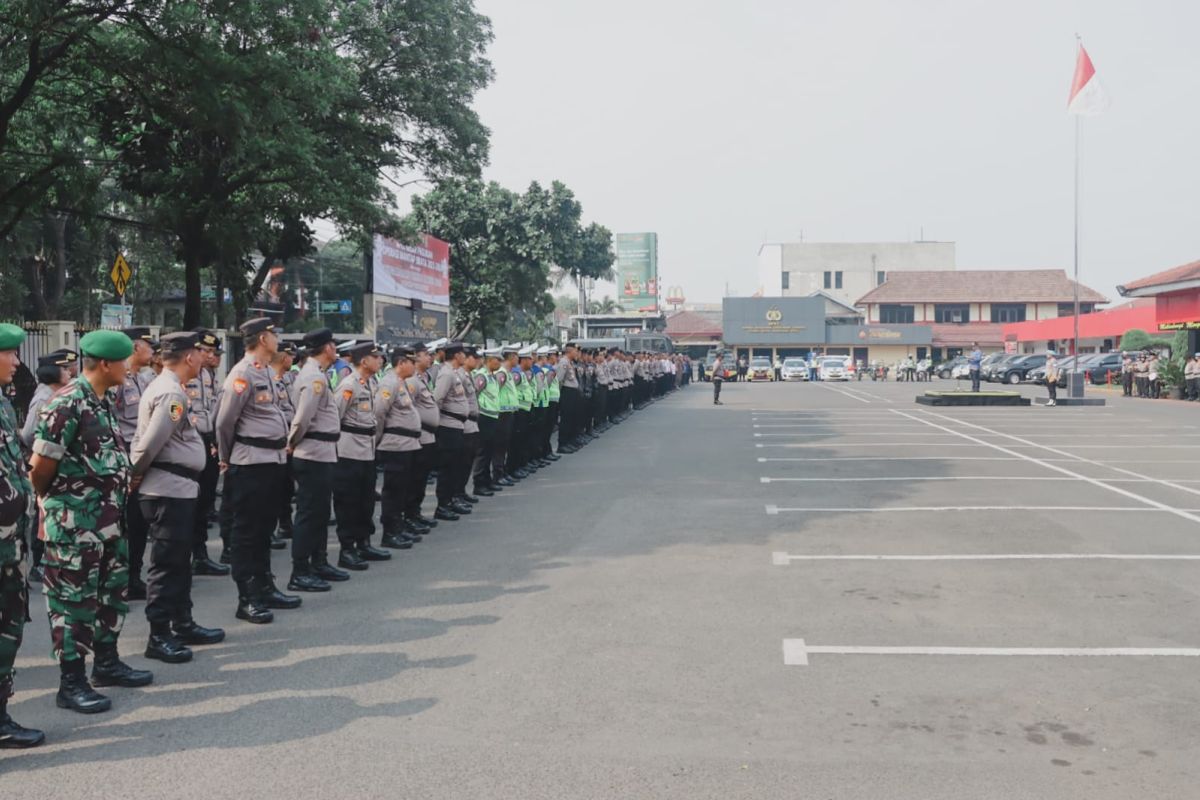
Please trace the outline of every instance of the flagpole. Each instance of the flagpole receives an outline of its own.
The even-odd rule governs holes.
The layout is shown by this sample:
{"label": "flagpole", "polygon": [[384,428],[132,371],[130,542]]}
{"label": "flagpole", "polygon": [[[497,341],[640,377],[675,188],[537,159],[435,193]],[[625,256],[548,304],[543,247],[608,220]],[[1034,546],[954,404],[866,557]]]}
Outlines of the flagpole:
{"label": "flagpole", "polygon": [[[1076,113],[1075,118],[1074,202],[1074,249],[1073,314],[1073,372],[1077,374],[1080,357],[1079,348],[1079,231],[1080,209],[1080,146],[1081,116]],[[1083,397],[1083,381],[1076,382],[1075,377],[1071,376],[1068,391],[1068,397]],[[1081,38],[1076,33],[1077,47],[1082,47]]]}

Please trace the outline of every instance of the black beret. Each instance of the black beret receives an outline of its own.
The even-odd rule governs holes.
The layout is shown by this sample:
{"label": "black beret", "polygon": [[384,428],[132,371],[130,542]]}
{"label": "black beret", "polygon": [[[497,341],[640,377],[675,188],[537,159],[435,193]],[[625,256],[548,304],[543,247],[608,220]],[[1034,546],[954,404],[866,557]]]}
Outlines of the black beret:
{"label": "black beret", "polygon": [[356,360],[373,355],[382,355],[377,343],[370,341],[358,343],[348,350],[346,354],[351,358]]}
{"label": "black beret", "polygon": [[302,339],[302,343],[304,347],[310,350],[315,350],[325,346],[333,341],[333,335],[330,329],[326,328],[320,328],[307,332]]}
{"label": "black beret", "polygon": [[153,337],[148,327],[131,327],[120,330],[129,338],[135,341],[140,339],[149,343],[153,343]]}
{"label": "black beret", "polygon": [[255,335],[267,331],[274,331],[274,324],[270,318],[266,317],[259,317],[245,321],[240,327],[241,333],[247,337]]}
{"label": "black beret", "polygon": [[200,341],[200,334],[193,332],[175,332],[162,337],[160,343],[164,354],[179,354],[184,353],[197,347]]}
{"label": "black beret", "polygon": [[442,348],[438,348],[444,350],[445,356],[449,358],[463,351],[465,346],[460,342],[449,342]]}
{"label": "black beret", "polygon": [[295,342],[290,341],[281,343],[278,349],[279,353],[287,355],[294,356],[297,354],[297,346]]}
{"label": "black beret", "polygon": [[214,332],[202,327],[192,328],[192,332],[196,333],[198,337],[197,345],[212,348],[218,350],[222,349],[220,339]]}

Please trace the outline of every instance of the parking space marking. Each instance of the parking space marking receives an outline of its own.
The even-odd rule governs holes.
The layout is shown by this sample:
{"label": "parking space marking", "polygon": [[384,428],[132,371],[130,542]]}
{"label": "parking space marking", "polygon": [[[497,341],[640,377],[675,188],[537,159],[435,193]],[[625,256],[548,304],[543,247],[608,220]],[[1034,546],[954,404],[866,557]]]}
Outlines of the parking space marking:
{"label": "parking space marking", "polygon": [[[1064,477],[1027,476],[898,476],[876,477],[761,477],[760,482],[765,484],[783,482],[904,482],[913,481],[917,482],[928,481],[936,482],[941,481],[1035,481],[1039,482],[1052,481],[1077,482],[1076,478]],[[1134,482],[1132,478],[1128,482]]]}
{"label": "parking space marking", "polygon": [[906,456],[890,457],[868,456],[839,456],[837,457],[820,457],[816,458],[804,457],[758,457],[757,461],[761,463],[770,462],[817,462],[840,461],[891,461],[910,462],[933,461],[984,461],[989,462],[1012,461],[1020,461],[1021,459],[1013,457],[971,456]]}
{"label": "parking space marking", "polygon": [[795,561],[1021,561],[1044,560],[1110,560],[1133,561],[1200,561],[1200,554],[1138,554],[1054,553],[1038,554],[1034,553],[1014,554],[933,554],[911,555],[860,554],[826,555],[791,554],[784,552],[772,552],[772,564],[776,566],[786,566]]}
{"label": "parking space marking", "polygon": [[767,424],[753,424],[753,428],[757,429],[772,428],[801,428],[837,426],[838,429],[847,428],[874,428],[895,429],[896,423],[889,424],[885,422],[873,423],[844,423],[833,421],[825,422],[785,423],[777,424],[773,423]]}
{"label": "parking space marking", "polygon": [[[960,431],[956,431],[931,421],[900,410],[892,410],[896,414],[911,419],[920,419],[926,422],[929,426],[943,431],[955,433],[965,439],[1010,455],[1017,455],[1033,464],[1040,464],[1054,471],[1077,478],[1122,496],[1200,524],[1200,516],[1168,505],[1128,490],[1106,483],[1102,480],[1082,475],[1057,464],[1048,462],[983,440]],[[1069,453],[1033,443],[1010,434],[1001,434],[1027,445],[1038,447],[1055,452],[1060,455],[1073,455]],[[1180,489],[1200,494],[1200,490],[1196,490],[1180,486]],[[961,423],[986,431],[989,429],[969,423]],[[1137,477],[1147,477],[1134,473],[1128,473]],[[1164,485],[1171,485],[1162,481],[1156,481]],[[1105,467],[1109,469],[1118,469],[1114,467]],[[1082,463],[1087,461],[1081,458]],[[932,414],[939,417],[943,415]]]}
{"label": "parking space marking", "polygon": [[[1200,495],[1200,489],[1187,486],[1170,480],[1156,478],[1109,464],[1100,463],[1057,448],[1032,442],[1012,434],[1000,433],[972,423],[963,423],[965,425],[1019,442],[1027,446],[1038,448],[1063,456],[1076,456],[1079,463],[1086,463],[1133,477],[1195,495]],[[1134,445],[1138,450],[1168,448],[1191,448],[1197,445]],[[1200,518],[1181,511],[1179,515],[1200,523]],[[1111,490],[1129,496],[1137,496],[1115,487],[1110,487]],[[1091,482],[1103,486],[1105,479],[1097,479],[1087,478]],[[1143,497],[1145,501],[1164,508],[1170,507]],[[1052,469],[1070,473],[1065,468],[1049,465]],[[913,419],[922,419],[903,412],[895,412]],[[1092,447],[1091,445],[1064,445],[1077,448]],[[932,426],[944,430],[948,429],[926,420]],[[984,443],[990,447],[1005,450],[997,445]],[[1040,460],[1029,456],[1023,456],[1034,461]],[[961,433],[966,439],[974,438]],[[933,416],[943,416],[928,411]],[[1095,445],[1095,447],[1107,447],[1107,445]]]}
{"label": "parking space marking", "polygon": [[959,656],[978,656],[989,657],[1000,656],[1033,657],[1200,657],[1200,648],[1169,648],[1096,647],[1091,648],[985,647],[895,646],[819,645],[810,645],[803,639],[783,639],[784,665],[789,666],[808,666],[810,655]]}
{"label": "parking space marking", "polygon": [[[814,432],[754,432],[753,437],[808,437],[816,435],[837,435],[839,431],[831,431],[827,434],[818,434]],[[927,430],[905,431],[889,431],[888,436],[917,436],[928,437],[926,436],[949,435],[947,434],[930,434]],[[843,433],[842,437],[857,436],[872,436],[879,434],[865,433]]]}
{"label": "parking space marking", "polygon": [[949,447],[976,447],[972,444],[957,442],[872,442],[850,443],[817,442],[815,443],[756,443],[756,447],[811,448],[819,447],[823,448],[844,447],[936,447],[940,448]]}
{"label": "parking space marking", "polygon": [[[1148,513],[1168,512],[1175,513],[1176,509],[1166,508],[1148,508],[1133,506],[1121,507],[1071,506],[896,506],[874,507],[783,507],[776,505],[766,505],[766,514],[775,515],[786,512],[825,513],[907,513],[928,512],[933,513],[975,511],[1067,512],[1094,513],[1129,512]],[[1191,514],[1181,514],[1190,518]]]}
{"label": "parking space marking", "polygon": [[814,385],[817,385],[863,403],[871,403],[870,399],[857,396],[841,389],[830,386],[823,382],[818,382]]}

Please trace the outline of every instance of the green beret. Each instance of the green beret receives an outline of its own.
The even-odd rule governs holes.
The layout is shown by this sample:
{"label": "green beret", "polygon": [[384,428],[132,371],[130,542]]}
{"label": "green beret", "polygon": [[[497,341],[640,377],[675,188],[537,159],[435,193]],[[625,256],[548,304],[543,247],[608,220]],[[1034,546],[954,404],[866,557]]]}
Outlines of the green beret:
{"label": "green beret", "polygon": [[0,324],[0,351],[9,351],[18,349],[26,337],[25,331],[21,327],[8,323]]}
{"label": "green beret", "polygon": [[111,330],[95,330],[85,335],[79,342],[79,348],[82,356],[111,361],[118,361],[128,359],[133,353],[133,342],[127,335],[119,331]]}

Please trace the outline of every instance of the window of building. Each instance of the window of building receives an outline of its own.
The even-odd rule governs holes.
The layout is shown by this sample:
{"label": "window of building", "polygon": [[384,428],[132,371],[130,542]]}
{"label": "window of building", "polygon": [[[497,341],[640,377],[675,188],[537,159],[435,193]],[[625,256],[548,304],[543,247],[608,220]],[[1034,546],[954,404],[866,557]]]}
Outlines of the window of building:
{"label": "window of building", "polygon": [[824,289],[832,289],[832,271],[824,271]]}
{"label": "window of building", "polygon": [[940,323],[965,323],[969,322],[969,304],[935,304],[935,322]]}
{"label": "window of building", "polygon": [[915,318],[913,305],[881,304],[880,309],[880,322],[886,324],[906,324],[913,323]]}
{"label": "window of building", "polygon": [[877,286],[885,283],[886,277],[886,271],[877,271]]}
{"label": "window of building", "polygon": [[993,303],[991,306],[991,322],[996,323],[1009,323],[1022,322],[1026,320],[1026,304],[1011,304]]}
{"label": "window of building", "polygon": [[784,290],[788,290],[790,287],[790,273],[787,271],[783,271],[781,275],[781,288]]}
{"label": "window of building", "polygon": [[[1069,317],[1074,315],[1074,302],[1058,303],[1058,317]],[[1088,303],[1080,302],[1080,315],[1094,312],[1094,303]]]}
{"label": "window of building", "polygon": [[835,271],[835,289],[843,289],[843,271]]}

